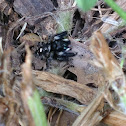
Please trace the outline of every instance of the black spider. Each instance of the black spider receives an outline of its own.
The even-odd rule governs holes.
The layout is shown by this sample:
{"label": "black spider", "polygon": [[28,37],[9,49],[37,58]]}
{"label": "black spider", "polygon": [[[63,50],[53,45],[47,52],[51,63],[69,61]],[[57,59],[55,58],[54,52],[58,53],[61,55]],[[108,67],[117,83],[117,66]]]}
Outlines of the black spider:
{"label": "black spider", "polygon": [[38,43],[37,47],[38,47],[35,53],[35,54],[43,60],[45,60],[46,58],[47,62],[50,62],[52,59],[62,61],[68,61],[70,57],[72,57],[76,55],[76,53],[69,51],[71,50],[70,45],[71,43],[69,39],[68,40],[68,35],[67,31],[63,31],[65,32],[60,33],[50,37],[51,38],[49,38],[47,43],[41,42]]}

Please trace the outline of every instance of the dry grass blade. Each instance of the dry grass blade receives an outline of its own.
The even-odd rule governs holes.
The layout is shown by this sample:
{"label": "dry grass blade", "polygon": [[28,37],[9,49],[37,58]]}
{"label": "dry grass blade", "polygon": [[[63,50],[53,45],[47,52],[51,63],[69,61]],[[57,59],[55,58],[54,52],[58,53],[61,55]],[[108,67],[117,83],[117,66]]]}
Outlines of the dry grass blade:
{"label": "dry grass blade", "polygon": [[[30,82],[28,85],[29,86],[32,87],[33,87],[32,82],[32,77],[31,70],[32,72],[31,67],[31,59],[32,55],[29,48],[28,47],[27,45],[26,48],[28,54],[26,55],[26,59],[25,64],[22,65],[23,77],[23,82],[26,83],[26,82]],[[27,86],[24,84],[23,85],[23,86]],[[27,77],[26,78],[26,76],[27,76]]]}
{"label": "dry grass blade", "polygon": [[24,108],[26,112],[29,122],[29,125],[32,126],[43,126],[41,125],[47,126],[46,118],[45,116],[44,109],[41,102],[40,97],[37,91],[34,86],[33,81],[32,71],[31,66],[31,57],[32,57],[30,49],[29,49],[27,45],[26,48],[27,53],[26,57],[26,60],[24,64],[22,66],[23,79],[22,82],[22,99],[24,104]]}
{"label": "dry grass blade", "polygon": [[103,122],[109,125],[116,126],[125,126],[126,122],[126,116],[115,111],[111,112],[104,120],[103,118]]}
{"label": "dry grass blade", "polygon": [[26,56],[26,60],[24,64],[22,66],[22,74],[23,72],[22,76],[23,74],[22,87],[22,93],[21,91],[22,99],[24,104],[24,108],[28,118],[29,122],[29,123],[31,126],[35,126],[35,123],[34,122],[28,106],[27,103],[28,99],[33,93],[33,82],[31,72],[31,53],[28,47],[26,49],[28,54]]}
{"label": "dry grass blade", "polygon": [[34,83],[41,88],[42,88],[47,91],[50,92],[61,94],[73,97],[75,98],[82,103],[88,105],[91,101],[95,95],[95,91],[94,91],[88,87],[79,83],[69,80],[63,78],[56,75],[51,74],[46,72],[37,71],[33,71],[33,73],[36,77]]}
{"label": "dry grass blade", "polygon": [[99,92],[96,98],[92,101],[90,105],[88,105],[88,106],[81,114],[76,120],[73,125],[74,126],[93,126],[99,123],[103,118],[101,115],[102,110],[104,105],[103,100],[104,97],[102,93],[100,92]]}
{"label": "dry grass blade", "polygon": [[25,22],[20,32],[20,33],[16,39],[17,41],[19,39],[26,28],[27,24],[26,22]]}
{"label": "dry grass blade", "polygon": [[1,38],[0,51],[0,98],[1,96],[0,101],[1,111],[0,120],[0,122],[1,120],[0,125],[2,125],[1,122],[7,126],[13,125],[14,126],[18,125],[19,124],[18,120],[19,122],[19,116],[17,116],[18,110],[19,110],[18,105],[19,105],[16,100],[15,93],[13,89],[13,88],[15,84],[15,80],[11,74],[11,70],[10,66],[9,57],[11,50],[12,49],[8,49],[5,53],[5,50],[3,53],[2,44],[2,40]]}

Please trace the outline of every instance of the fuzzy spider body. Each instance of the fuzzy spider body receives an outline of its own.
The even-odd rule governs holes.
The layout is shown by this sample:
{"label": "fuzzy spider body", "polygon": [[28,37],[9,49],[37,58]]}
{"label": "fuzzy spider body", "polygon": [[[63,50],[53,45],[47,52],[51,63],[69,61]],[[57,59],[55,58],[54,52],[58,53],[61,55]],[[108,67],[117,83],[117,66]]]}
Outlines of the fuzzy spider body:
{"label": "fuzzy spider body", "polygon": [[70,57],[72,57],[76,55],[76,53],[72,52],[69,51],[71,50],[70,45],[71,43],[69,39],[67,39],[68,35],[67,31],[64,31],[64,32],[57,34],[49,38],[49,39],[47,43],[39,42],[37,46],[38,47],[35,53],[43,60],[45,60],[45,59],[49,61],[53,59],[55,60],[64,61],[68,61]]}

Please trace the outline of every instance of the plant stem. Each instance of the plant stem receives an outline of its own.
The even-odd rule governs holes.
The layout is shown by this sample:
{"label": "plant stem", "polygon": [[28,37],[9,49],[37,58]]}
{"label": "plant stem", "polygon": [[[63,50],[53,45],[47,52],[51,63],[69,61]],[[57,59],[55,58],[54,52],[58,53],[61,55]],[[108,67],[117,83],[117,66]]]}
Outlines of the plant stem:
{"label": "plant stem", "polygon": [[120,17],[126,21],[126,13],[121,7],[120,9],[120,5],[119,7],[113,0],[104,0],[114,11],[118,13]]}

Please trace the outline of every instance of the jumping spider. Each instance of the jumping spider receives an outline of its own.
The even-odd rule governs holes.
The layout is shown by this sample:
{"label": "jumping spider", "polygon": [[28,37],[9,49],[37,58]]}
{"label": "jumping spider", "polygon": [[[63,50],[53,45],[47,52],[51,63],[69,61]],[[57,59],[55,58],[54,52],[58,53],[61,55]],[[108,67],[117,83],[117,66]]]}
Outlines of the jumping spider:
{"label": "jumping spider", "polygon": [[70,45],[71,43],[69,39],[68,40],[68,35],[67,31],[63,31],[65,32],[62,32],[53,36],[49,37],[48,41],[47,43],[41,42],[39,42],[37,46],[37,50],[35,51],[35,55],[40,58],[42,59],[40,60],[46,60],[47,64],[48,65],[51,61],[51,60],[55,59],[53,60],[64,61],[68,61],[70,57],[72,57],[76,55],[76,53],[69,51],[71,50]]}

